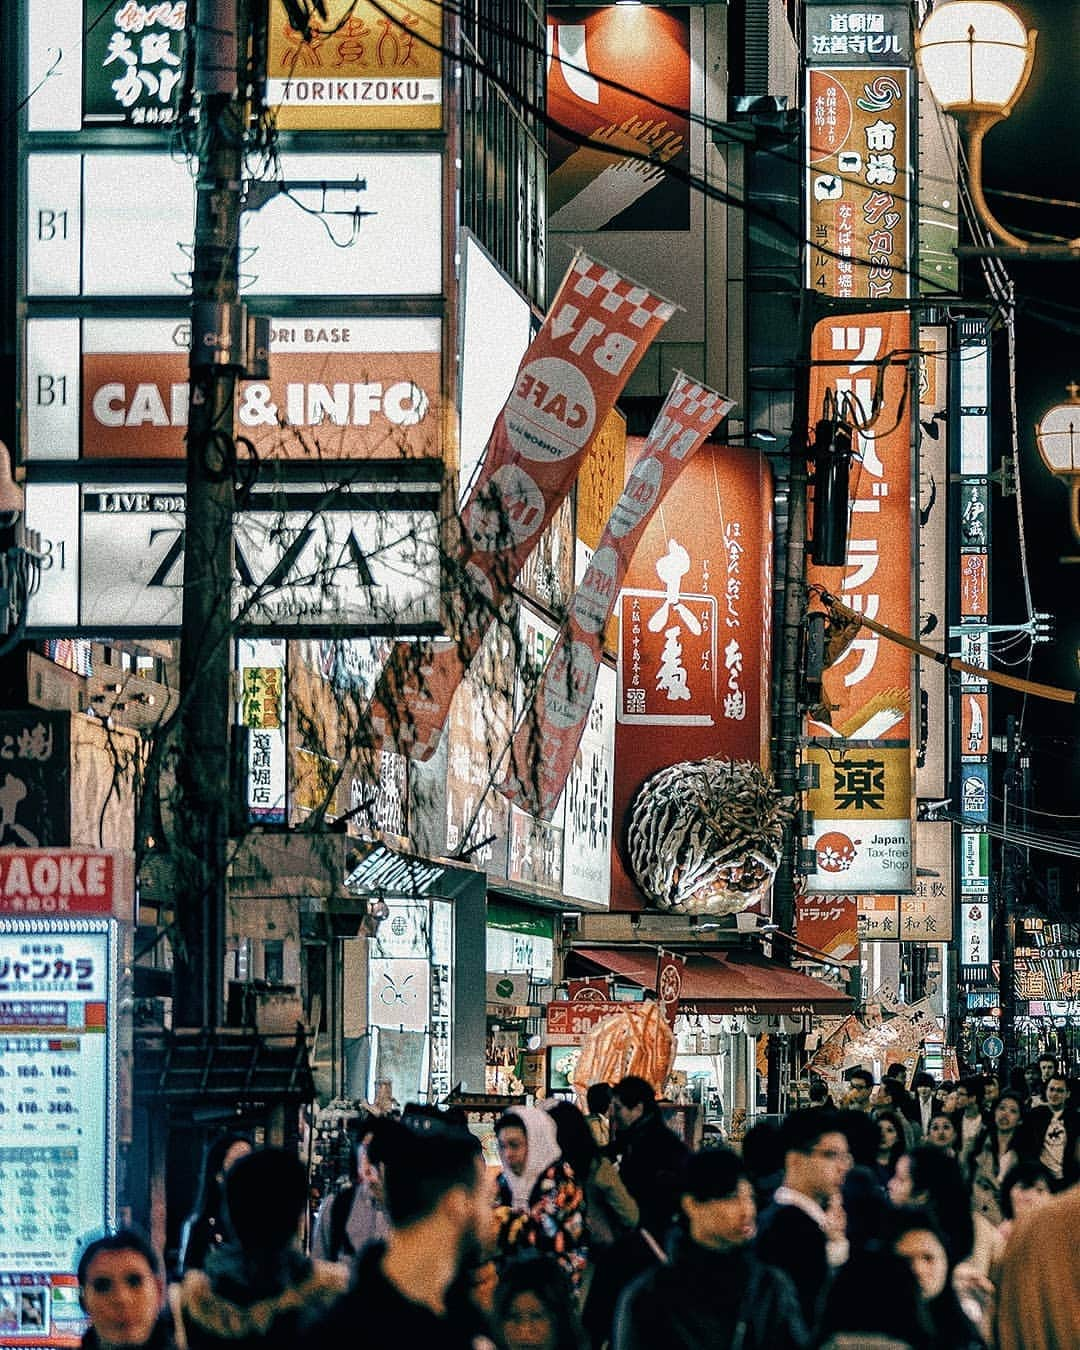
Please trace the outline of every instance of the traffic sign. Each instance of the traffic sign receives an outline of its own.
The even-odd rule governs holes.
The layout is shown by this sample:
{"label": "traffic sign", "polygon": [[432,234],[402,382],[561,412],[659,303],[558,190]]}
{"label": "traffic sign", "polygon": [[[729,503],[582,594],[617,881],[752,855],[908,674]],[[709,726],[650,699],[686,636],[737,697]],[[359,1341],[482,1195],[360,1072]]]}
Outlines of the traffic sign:
{"label": "traffic sign", "polygon": [[984,1040],[982,1044],[982,1053],[985,1058],[992,1060],[996,1060],[1000,1058],[1004,1049],[1004,1044],[1001,1038],[995,1035],[989,1035]]}

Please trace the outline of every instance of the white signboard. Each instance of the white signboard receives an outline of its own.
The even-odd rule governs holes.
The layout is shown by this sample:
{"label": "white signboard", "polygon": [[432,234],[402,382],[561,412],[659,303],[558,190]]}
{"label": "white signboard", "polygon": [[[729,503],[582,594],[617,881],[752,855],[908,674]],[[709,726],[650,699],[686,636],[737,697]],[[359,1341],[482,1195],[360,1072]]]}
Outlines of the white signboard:
{"label": "white signboard", "polygon": [[369,961],[369,1021],[371,1025],[406,1031],[424,1031],[428,1028],[430,964],[426,959],[388,959],[372,957]]}
{"label": "white signboard", "polygon": [[460,357],[460,458],[459,501],[463,501],[481,462],[493,425],[513,386],[520,361],[532,337],[532,316],[529,302],[468,233],[464,237],[463,275],[461,293],[462,315]]}
{"label": "white signboard", "polygon": [[106,920],[37,921],[0,919],[0,1297],[0,1342],[55,1344],[78,1332],[83,1320],[72,1276],[76,1243],[113,1220],[115,1178],[110,1163],[116,1104],[114,926]]}
{"label": "white signboard", "polygon": [[372,943],[372,956],[384,959],[422,958],[428,961],[431,950],[431,938],[429,905],[427,899],[414,901],[405,900],[388,902],[388,915],[380,924]]}
{"label": "white signboard", "polygon": [[[237,518],[234,612],[240,625],[286,628],[353,625],[390,627],[435,621],[438,615],[439,554],[435,511],[416,506],[417,496],[402,497],[402,509],[366,506],[363,494],[337,493],[298,485],[282,502],[269,495],[254,494],[251,509]],[[26,484],[27,524],[41,531],[48,563],[29,607],[28,629],[77,628],[98,632],[176,630],[181,622],[185,499],[183,488],[158,485],[83,485],[81,522],[73,485]]]}
{"label": "white signboard", "polygon": [[[339,154],[331,155],[284,154],[280,156],[280,177],[290,185],[289,195],[279,194],[258,211],[246,213],[240,238],[246,257],[243,266],[251,294],[360,295],[440,295],[442,288],[442,163],[440,154],[403,153]],[[362,191],[353,187],[322,191],[320,182],[364,184]]]}
{"label": "white signboard", "polygon": [[961,926],[960,964],[971,966],[988,965],[990,960],[990,908],[988,895],[963,895],[960,906]]}
{"label": "white signboard", "polygon": [[246,796],[248,820],[262,824],[283,824],[287,822],[286,805],[287,756],[285,710],[286,643],[284,639],[242,639],[237,642],[238,722],[247,735],[247,777]]}
{"label": "white signboard", "polygon": [[[252,295],[439,295],[442,288],[442,174],[440,154],[389,153],[325,155],[281,155],[279,182],[286,186],[257,209],[245,211],[241,226],[242,288]],[[159,153],[103,152],[84,155],[34,153],[27,159],[27,291],[29,295],[176,296],[189,294],[195,219],[195,179],[187,162]]]}
{"label": "white signboard", "polygon": [[610,863],[612,839],[612,799],[615,731],[616,675],[610,667],[601,664],[591,707],[580,746],[563,795],[564,823],[563,892],[568,896],[606,907],[610,899]]}
{"label": "white signboard", "polygon": [[505,973],[530,973],[536,981],[551,981],[553,972],[554,943],[551,938],[525,932],[500,928],[488,925],[486,931],[487,970]]}

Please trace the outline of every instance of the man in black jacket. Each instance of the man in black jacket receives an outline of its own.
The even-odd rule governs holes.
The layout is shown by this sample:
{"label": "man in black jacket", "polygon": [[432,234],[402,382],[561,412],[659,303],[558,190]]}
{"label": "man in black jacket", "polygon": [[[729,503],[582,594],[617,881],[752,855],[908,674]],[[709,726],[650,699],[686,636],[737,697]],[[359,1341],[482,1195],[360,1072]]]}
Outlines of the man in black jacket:
{"label": "man in black jacket", "polygon": [[628,1075],[616,1084],[612,1092],[611,1111],[615,1131],[612,1148],[619,1159],[620,1178],[639,1206],[641,1227],[661,1243],[678,1209],[683,1171],[689,1152],[684,1143],[665,1125],[650,1084],[638,1076]]}
{"label": "man in black jacket", "polygon": [[759,1222],[756,1250],[759,1259],[786,1272],[795,1286],[806,1325],[814,1326],[834,1271],[847,1260],[849,1247],[840,1192],[853,1160],[840,1116],[818,1109],[806,1109],[792,1113],[780,1129],[785,1161],[784,1180]]}
{"label": "man in black jacket", "polygon": [[470,1305],[465,1284],[468,1274],[491,1249],[495,1236],[494,1183],[483,1162],[478,1140],[466,1131],[430,1123],[412,1128],[403,1124],[383,1140],[385,1202],[391,1225],[386,1243],[371,1243],[356,1260],[350,1290],[311,1328],[300,1344],[310,1350],[363,1345],[439,1346],[440,1350],[495,1350],[479,1313]]}
{"label": "man in black jacket", "polygon": [[637,1279],[621,1297],[616,1314],[613,1350],[727,1350],[802,1350],[809,1342],[794,1289],[788,1277],[757,1260],[750,1245],[756,1226],[753,1188],[739,1157],[725,1148],[692,1155],[686,1166],[681,1206],[684,1227],[673,1237],[668,1261]]}
{"label": "man in black jacket", "polygon": [[1055,1072],[1043,1085],[1043,1094],[1046,1104],[1031,1109],[1020,1126],[1018,1147],[1023,1154],[1043,1164],[1062,1188],[1070,1186],[1080,1179],[1080,1160],[1077,1155],[1080,1138],[1080,1115],[1068,1107],[1069,1096],[1068,1083],[1064,1076]]}

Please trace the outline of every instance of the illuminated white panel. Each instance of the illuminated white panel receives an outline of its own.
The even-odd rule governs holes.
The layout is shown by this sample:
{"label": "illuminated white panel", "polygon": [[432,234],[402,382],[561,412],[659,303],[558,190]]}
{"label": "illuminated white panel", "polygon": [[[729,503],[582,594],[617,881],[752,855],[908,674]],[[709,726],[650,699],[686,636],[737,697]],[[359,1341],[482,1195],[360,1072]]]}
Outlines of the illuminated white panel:
{"label": "illuminated white panel", "polygon": [[84,293],[88,295],[180,295],[190,291],[191,250],[194,236],[194,180],[189,166],[164,154],[94,154],[84,157]]}
{"label": "illuminated white panel", "polygon": [[[51,1305],[59,1296],[47,1273],[73,1270],[76,1243],[89,1232],[98,1231],[112,1218],[110,1151],[115,1097],[110,1087],[116,994],[108,930],[84,920],[0,919],[0,1048],[0,1204],[4,1217],[0,1269],[25,1299],[34,1298],[46,1330],[69,1320]],[[9,894],[22,883],[11,862],[4,880]],[[42,1336],[41,1344],[57,1345],[56,1338]]]}
{"label": "illuminated white panel", "polygon": [[459,502],[463,500],[484,454],[490,431],[512,388],[520,360],[530,342],[532,316],[529,304],[474,240],[467,236],[465,242],[462,295],[463,313],[460,365],[460,457]]}
{"label": "illuminated white panel", "polygon": [[37,530],[41,536],[41,549],[45,556],[41,569],[40,585],[28,602],[28,624],[30,628],[75,627],[78,621],[79,543],[79,515],[78,486],[74,484],[52,484],[26,483],[25,488],[25,523],[27,530]]}
{"label": "illuminated white panel", "polygon": [[[241,235],[245,288],[253,294],[360,295],[439,295],[442,288],[442,222],[441,157],[437,154],[386,153],[362,155],[281,155],[281,173],[296,201],[283,193],[245,215]],[[322,191],[320,182],[350,183],[366,181],[366,189],[345,188]],[[354,221],[353,211],[372,213]]]}
{"label": "illuminated white panel", "polygon": [[26,440],[26,458],[36,460],[72,460],[78,458],[80,390],[79,326],[77,319],[31,319],[26,322],[26,369],[25,382]]}
{"label": "illuminated white panel", "polygon": [[989,398],[988,388],[989,374],[988,348],[983,344],[964,344],[960,351],[960,390],[959,403],[962,408],[984,408],[988,406]]}
{"label": "illuminated white panel", "polygon": [[27,109],[28,131],[81,131],[83,38],[83,0],[51,0],[47,3],[31,0],[24,9],[27,16],[27,87],[29,94]]}
{"label": "illuminated white panel", "polygon": [[985,414],[962,415],[960,419],[960,471],[962,475],[986,475],[989,471],[989,455],[988,422]]}
{"label": "illuminated white panel", "polygon": [[27,160],[27,209],[26,224],[27,254],[27,291],[29,295],[77,295],[80,286],[81,195],[80,180],[80,156],[68,154],[44,155],[30,155]]}

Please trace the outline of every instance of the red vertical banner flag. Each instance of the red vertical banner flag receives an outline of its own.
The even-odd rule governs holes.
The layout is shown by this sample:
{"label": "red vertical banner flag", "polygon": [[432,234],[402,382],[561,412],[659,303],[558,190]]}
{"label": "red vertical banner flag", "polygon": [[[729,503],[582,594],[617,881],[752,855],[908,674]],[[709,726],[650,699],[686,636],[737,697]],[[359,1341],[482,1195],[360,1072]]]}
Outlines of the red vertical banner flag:
{"label": "red vertical banner flag", "polygon": [[669,1026],[673,1029],[678,1012],[682,989],[682,977],[687,958],[666,950],[661,947],[658,951],[656,982],[657,997],[661,1012]]}
{"label": "red vertical banner flag", "polygon": [[518,804],[546,819],[554,812],[570,772],[586,726],[602,656],[604,633],[641,534],[678,474],[732,407],[734,402],[679,372],[634,466],[581,583],[540,678],[532,710],[523,718],[514,738],[510,768],[503,790]]}
{"label": "red vertical banner flag", "polygon": [[603,264],[579,253],[569,268],[541,328],[522,359],[514,386],[489,436],[483,466],[463,508],[463,564],[469,587],[488,603],[471,604],[459,594],[449,603],[453,643],[420,650],[413,642],[397,642],[381,675],[370,708],[374,732],[390,745],[424,760],[434,751],[455,690],[522,565],[571,488],[582,463],[637,363],[677,307]]}

